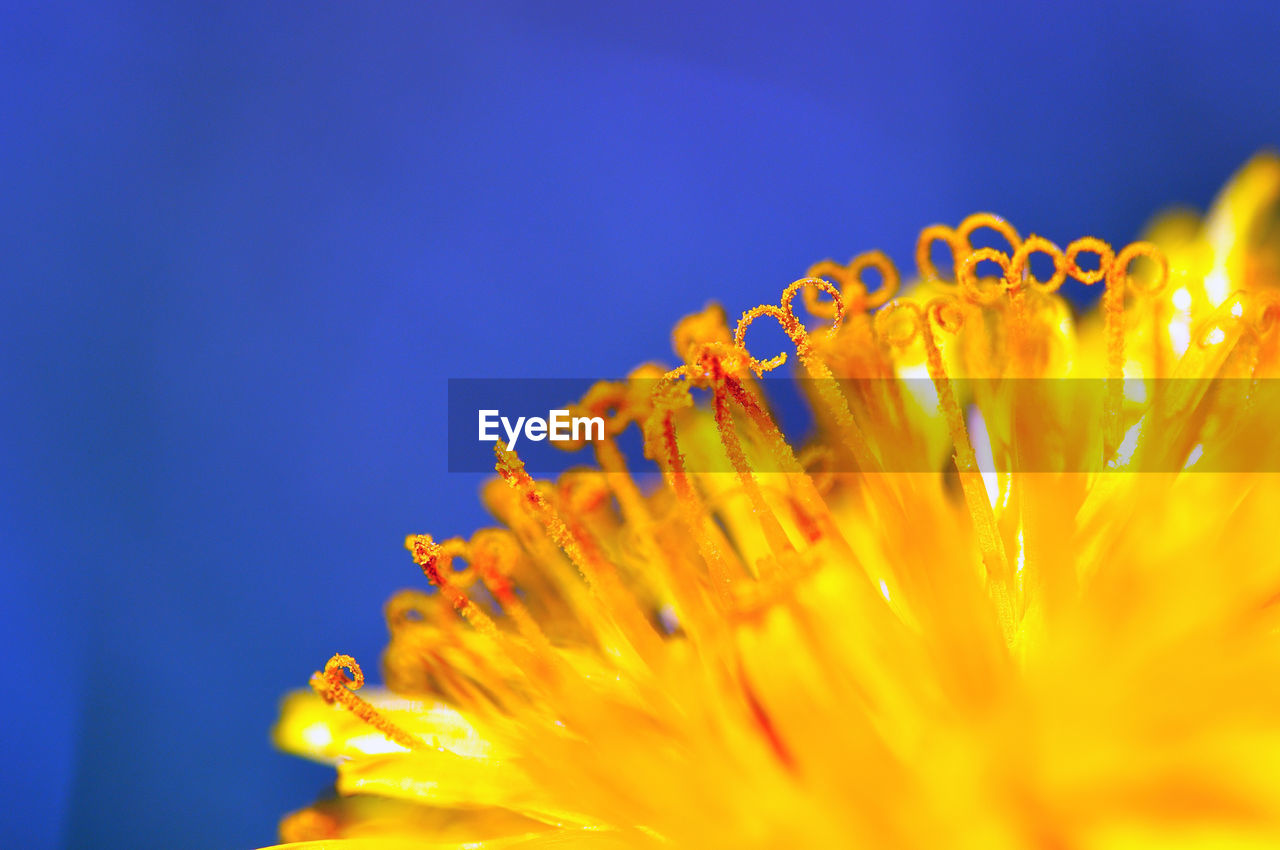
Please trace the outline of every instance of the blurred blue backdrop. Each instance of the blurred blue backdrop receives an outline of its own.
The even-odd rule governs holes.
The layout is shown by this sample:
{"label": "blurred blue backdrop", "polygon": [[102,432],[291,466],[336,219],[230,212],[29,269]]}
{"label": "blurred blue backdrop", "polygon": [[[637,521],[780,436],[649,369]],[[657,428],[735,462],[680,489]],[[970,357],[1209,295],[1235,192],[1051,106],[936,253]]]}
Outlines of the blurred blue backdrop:
{"label": "blurred blue backdrop", "polygon": [[1204,206],[1220,182],[1256,148],[1280,142],[1279,6],[1273,2],[1009,4],[937,3],[483,3],[6,3],[0,17],[0,626],[7,692],[1,702],[0,834],[5,847],[245,848],[272,842],[277,816],[308,801],[330,781],[330,771],[273,752],[267,738],[278,698],[339,649],[375,663],[384,635],[379,606],[394,588],[422,583],[401,545],[405,532],[466,533],[484,521],[473,476],[446,474],[443,398],[447,376],[617,375],[643,359],[667,356],[671,322],[716,296],[733,312],[770,300],[813,260],[881,246],[905,264],[919,227],[987,208],[1058,241],[1091,232],[1117,242],[1134,236],[1149,212],[1173,200]]}

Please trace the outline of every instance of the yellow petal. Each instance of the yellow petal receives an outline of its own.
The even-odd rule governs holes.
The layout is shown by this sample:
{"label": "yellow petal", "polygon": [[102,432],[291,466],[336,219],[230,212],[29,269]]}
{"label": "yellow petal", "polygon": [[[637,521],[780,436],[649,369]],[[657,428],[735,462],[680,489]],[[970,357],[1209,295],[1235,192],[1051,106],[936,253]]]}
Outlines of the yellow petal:
{"label": "yellow petal", "polygon": [[[282,701],[280,718],[273,732],[274,742],[280,749],[319,761],[332,763],[343,757],[353,757],[405,752],[404,748],[384,736],[341,707],[327,703],[312,691],[294,691]],[[377,688],[367,688],[360,693],[390,720],[410,734],[421,737],[426,744],[468,757],[489,757],[495,750],[460,713],[446,705],[406,699]]]}

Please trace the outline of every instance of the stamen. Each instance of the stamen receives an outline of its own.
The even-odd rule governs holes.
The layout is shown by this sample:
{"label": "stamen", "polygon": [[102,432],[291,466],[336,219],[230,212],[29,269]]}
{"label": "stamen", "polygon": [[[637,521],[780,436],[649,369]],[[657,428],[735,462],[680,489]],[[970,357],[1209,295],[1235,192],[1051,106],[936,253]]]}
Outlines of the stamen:
{"label": "stamen", "polygon": [[[1167,257],[1157,246],[1148,242],[1134,242],[1124,248],[1111,265],[1111,271],[1118,278],[1124,277],[1120,282],[1138,295],[1152,297],[1159,295],[1167,284],[1170,277],[1170,266]],[[1157,273],[1150,279],[1142,283],[1139,278],[1129,275],[1128,269],[1131,263],[1139,257],[1145,257],[1156,264]]]}
{"label": "stamen", "polygon": [[[806,272],[806,277],[814,279],[831,279],[840,283],[842,300],[851,306],[857,301],[856,288],[861,287],[865,296],[865,287],[849,268],[831,260],[824,260],[811,266]],[[834,319],[837,309],[835,300],[820,301],[818,296],[822,290],[813,288],[804,290],[802,297],[807,311],[812,315],[827,320]]]}
{"label": "stamen", "polygon": [[732,419],[725,390],[725,382],[732,379],[725,375],[719,360],[712,355],[703,359],[713,371],[712,381],[714,418],[723,446],[739,480],[751,503],[753,511],[771,549],[776,556],[794,553],[794,549],[777,519],[761,493],[754,472],[747,460]]}
{"label": "stamen", "polygon": [[[929,302],[924,309],[914,302],[893,302],[877,315],[877,330],[895,345],[904,346],[919,337],[924,345],[927,369],[938,396],[939,410],[951,436],[955,453],[954,457],[965,501],[973,523],[983,561],[1006,636],[1011,638],[1014,632],[1013,613],[1008,590],[1009,573],[1007,560],[973,447],[969,437],[962,409],[957,400],[932,328],[930,319],[952,334],[958,330],[964,317],[956,311],[948,315],[945,311],[956,306],[952,299],[941,297]],[[908,332],[894,331],[892,323],[900,314],[912,320]]]}
{"label": "stamen", "polygon": [[[860,469],[866,472],[879,471],[879,461],[870,450],[867,438],[857,423],[848,405],[848,401],[826,362],[816,355],[809,334],[794,313],[793,301],[796,293],[808,287],[815,287],[826,290],[829,286],[824,280],[802,279],[791,283],[784,291],[780,301],[781,313],[777,318],[795,346],[799,357],[813,381],[819,398],[833,419],[840,439],[851,452]],[[746,328],[740,323],[734,334],[735,345],[742,348]],[[829,338],[838,331],[843,313],[842,308],[837,311],[836,320],[827,332]],[[838,295],[831,293],[834,300]]]}
{"label": "stamen", "polygon": [[[1106,282],[1102,300],[1106,346],[1106,385],[1103,418],[1103,455],[1106,460],[1112,459],[1121,439],[1121,425],[1120,414],[1123,403],[1124,333],[1123,322],[1123,278],[1113,273],[1116,254],[1108,243],[1093,237],[1084,237],[1069,244],[1065,258],[1068,273],[1085,285],[1091,285],[1105,278]],[[1080,268],[1078,263],[1079,255],[1085,252],[1096,254],[1099,260],[1098,269],[1086,271]]]}
{"label": "stamen", "polygon": [[987,212],[980,212],[969,215],[964,219],[956,230],[956,237],[962,241],[965,254],[973,251],[971,236],[976,231],[983,228],[991,229],[998,233],[1009,243],[1012,253],[1017,253],[1022,243],[1017,230],[1006,220],[1000,216]]}
{"label": "stamen", "polygon": [[679,449],[674,420],[674,410],[686,404],[693,404],[685,391],[676,390],[677,382],[686,375],[687,367],[682,366],[664,375],[653,395],[654,409],[644,428],[646,444],[661,447],[655,457],[682,510],[679,515],[694,538],[708,571],[714,593],[720,605],[727,610],[732,604],[730,590],[735,581],[746,576],[745,570],[735,557],[731,562],[725,553],[733,551],[717,526],[711,521],[704,504],[689,478],[683,454]]}
{"label": "stamen", "polygon": [[[675,600],[681,624],[686,633],[697,640],[708,624],[716,620],[695,579],[695,572],[683,552],[662,551],[654,532],[654,519],[644,498],[630,473],[624,456],[607,428],[606,438],[595,442],[595,456],[610,489],[617,500],[626,526],[640,551],[640,562],[647,565],[657,564],[662,566],[661,580],[666,590]],[[618,398],[616,404],[628,405],[627,399]],[[592,407],[592,412],[598,415],[607,411]],[[619,410],[618,419],[625,415]],[[635,418],[629,411],[626,417]]]}
{"label": "stamen", "polygon": [[[862,310],[876,310],[894,297],[900,286],[900,276],[896,266],[889,257],[879,250],[873,250],[859,255],[851,260],[848,267],[849,273],[861,287],[861,298]],[[862,279],[862,272],[868,268],[875,268],[881,273],[881,284],[874,292],[868,293],[865,283]],[[805,293],[813,293],[813,289],[804,289]]]}
{"label": "stamen", "polygon": [[[1084,237],[1069,243],[1065,258],[1067,273],[1086,285],[1091,285],[1103,279],[1111,266],[1114,258],[1114,252],[1109,244],[1094,237]],[[1084,270],[1079,267],[1078,262],[1079,255],[1086,252],[1096,254],[1099,259],[1099,267],[1094,270]]]}
{"label": "stamen", "polygon": [[[364,685],[364,675],[358,663],[350,655],[334,654],[326,664],[323,672],[315,672],[310,679],[311,687],[328,702],[337,702],[392,741],[410,750],[424,750],[424,744],[420,739],[404,731],[389,720],[373,706],[355,694]],[[351,679],[347,678],[346,670],[351,672]]]}
{"label": "stamen", "polygon": [[[828,339],[836,334],[844,314],[841,297],[827,281],[805,277],[790,284],[783,293],[779,307],[766,305],[745,313],[734,332],[734,345],[747,356],[749,362],[757,362],[745,349],[745,332],[757,315],[767,315],[776,318],[795,346],[797,353],[810,376],[818,399],[831,419],[839,442],[850,451],[857,466],[864,473],[880,472],[882,468],[880,460],[872,451],[865,434],[854,418],[847,399],[826,361],[816,353],[808,332],[795,314],[793,304],[796,293],[811,287],[827,292],[837,304],[833,326],[827,330]],[[870,475],[862,480],[877,503],[887,510],[898,504],[886,480],[882,476]],[[811,485],[788,448],[781,456],[790,460],[789,468],[797,472],[805,483],[805,500],[819,502]],[[837,533],[831,536],[839,543],[844,539]],[[775,430],[769,424],[765,433]]]}
{"label": "stamen", "polygon": [[[900,276],[894,263],[882,251],[870,251],[854,257],[846,267],[828,259],[814,265],[806,272],[806,278],[815,279],[830,277],[841,283],[841,299],[850,312],[861,313],[878,308],[889,301],[896,293],[900,284]],[[806,287],[801,291],[805,309],[812,315],[829,320],[835,319],[839,310],[836,300],[821,301],[817,298],[821,289],[814,287]],[[861,274],[869,268],[875,268],[881,273],[881,285],[870,294]]]}
{"label": "stamen", "polygon": [[[756,400],[730,371],[752,360],[750,354],[740,347],[727,348],[721,343],[711,343],[690,351],[690,368],[695,370],[712,389],[714,421],[727,457],[752,505],[752,509],[769,546],[776,558],[759,561],[755,566],[760,576],[782,557],[793,554],[795,550],[769,504],[763,497],[755,473],[747,459],[729,407],[729,399],[737,401],[765,438],[775,464],[781,470],[804,476],[803,470],[795,460],[780,433]],[[836,300],[837,324],[842,314],[842,306],[833,287],[821,280]],[[740,332],[746,328],[740,324]]]}
{"label": "stamen", "polygon": [[[1147,298],[1151,302],[1153,365],[1153,377],[1158,379],[1164,377],[1168,370],[1165,356],[1168,337],[1168,321],[1165,313],[1166,303],[1156,298],[1168,283],[1170,272],[1168,259],[1156,246],[1147,242],[1137,242],[1129,245],[1120,252],[1113,264],[1116,273],[1126,275],[1125,286],[1139,296]],[[1157,274],[1145,283],[1127,273],[1132,260],[1143,256],[1156,264]]]}
{"label": "stamen", "polygon": [[[776,318],[785,331],[788,325],[786,313],[777,305],[758,305],[744,312],[737,325],[734,335],[734,345],[748,356],[748,365],[758,376],[787,363],[787,353],[784,351],[772,358],[762,361],[749,354],[744,341],[747,328],[760,316],[768,316]],[[831,293],[837,292],[828,282],[821,281]]]}
{"label": "stamen", "polygon": [[[1019,286],[1025,281],[1030,288],[1043,294],[1055,293],[1065,281],[1068,273],[1067,259],[1062,249],[1048,239],[1033,234],[1015,251],[1011,263],[1012,276]],[[1029,262],[1030,255],[1037,252],[1048,254],[1054,264],[1054,273],[1048,281],[1041,283],[1031,272]]]}
{"label": "stamen", "polygon": [[[404,544],[429,580],[472,627],[493,645],[496,652],[476,657],[478,667],[522,672],[528,682],[539,686],[559,664],[544,634],[512,589],[508,577],[515,560],[514,543],[506,539],[500,529],[479,530],[470,542],[455,538],[436,544],[429,535],[409,535]],[[477,703],[486,709],[489,703],[506,704],[517,698],[515,691],[505,684],[511,673],[496,672],[479,678],[489,691],[482,695],[455,676],[449,679],[455,697]],[[467,596],[458,585],[464,583],[455,577],[463,577],[468,585],[479,579],[514,621],[522,641],[503,631],[488,613]],[[469,566],[463,571],[453,571],[453,560],[459,557],[469,560]],[[448,675],[454,672],[452,665],[446,662],[438,666]],[[500,565],[504,559],[508,565],[505,571]],[[515,667],[500,667],[503,661]]]}
{"label": "stamen", "polygon": [[[796,456],[779,427],[754,395],[737,380],[729,376],[723,385],[730,397],[735,400],[764,438],[778,468],[788,474],[786,480],[798,494],[801,503],[795,506],[799,522],[816,530],[816,517],[825,519],[826,535],[840,537],[829,511],[814,482],[801,462]],[[817,538],[809,537],[811,543]]]}
{"label": "stamen", "polygon": [[[1016,290],[1021,283],[1013,276],[1010,258],[1002,252],[991,248],[980,248],[965,256],[959,267],[959,283],[962,294],[973,303],[985,306],[995,305],[1006,293]],[[1000,283],[984,287],[980,286],[976,273],[976,266],[982,261],[991,261],[997,263],[1001,269]]]}
{"label": "stamen", "polygon": [[504,442],[498,441],[495,449],[498,459],[497,470],[502,479],[522,496],[522,505],[540,522],[552,541],[568,555],[588,585],[599,598],[634,648],[644,657],[652,657],[662,640],[620,581],[614,568],[596,549],[593,543],[579,530],[572,529],[566,520],[538,489],[517,455],[508,450]]}
{"label": "stamen", "polygon": [[[1015,377],[1033,377],[1041,372],[1034,360],[1035,354],[1026,301],[1028,288],[1042,296],[1056,292],[1065,280],[1067,274],[1065,256],[1061,249],[1049,240],[1033,234],[1017,248],[1010,262],[1011,302],[1013,306],[1015,335],[1014,348]],[[1037,252],[1046,253],[1054,264],[1054,272],[1048,281],[1042,283],[1031,273],[1029,262],[1031,254]]]}
{"label": "stamen", "polygon": [[466,542],[456,537],[436,544],[429,534],[411,534],[406,537],[404,545],[432,585],[436,586],[457,612],[479,631],[496,639],[498,635],[498,628],[489,615],[473,602],[458,584],[469,584],[474,580],[475,572],[470,566],[460,574],[461,578],[456,582],[452,577],[452,562],[455,557],[467,558],[469,549]]}
{"label": "stamen", "polygon": [[430,594],[418,589],[405,589],[394,593],[384,606],[384,615],[389,629],[393,635],[399,630],[430,621],[441,623],[454,622],[451,618],[439,617],[438,614],[446,612],[448,603],[442,594]]}
{"label": "stamen", "polygon": [[534,617],[515,592],[512,576],[519,559],[519,547],[507,531],[499,529],[481,529],[474,534],[469,545],[474,558],[473,564],[485,586],[507,615],[511,617],[519,631],[542,661],[547,662],[551,659],[550,643]]}
{"label": "stamen", "polygon": [[915,260],[919,276],[926,283],[946,283],[947,279],[942,277],[937,270],[931,258],[931,249],[934,242],[941,241],[947,244],[953,256],[953,269],[955,273],[951,280],[958,276],[958,270],[961,259],[967,252],[967,242],[952,229],[946,225],[936,224],[923,229],[918,237],[915,254]]}
{"label": "stamen", "polygon": [[[1104,456],[1110,459],[1120,440],[1123,395],[1125,334],[1123,324],[1124,298],[1126,287],[1131,287],[1136,295],[1153,296],[1163,289],[1168,280],[1169,270],[1167,259],[1153,244],[1142,242],[1129,244],[1118,256],[1109,257],[1110,247],[1106,245],[1108,254],[1098,253],[1106,260],[1105,269],[1101,263],[1098,272],[1103,272],[1106,280],[1102,303],[1104,315],[1107,352],[1106,426],[1104,432]],[[1133,259],[1140,256],[1148,257],[1156,262],[1159,273],[1152,282],[1134,286],[1127,270]],[[1069,252],[1067,261],[1073,265],[1075,256]]]}

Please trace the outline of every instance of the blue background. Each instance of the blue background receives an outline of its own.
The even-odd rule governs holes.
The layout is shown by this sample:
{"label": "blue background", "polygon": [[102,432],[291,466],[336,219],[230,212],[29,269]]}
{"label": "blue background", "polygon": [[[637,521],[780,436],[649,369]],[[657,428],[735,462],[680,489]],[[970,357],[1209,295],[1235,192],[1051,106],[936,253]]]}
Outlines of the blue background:
{"label": "blue background", "polygon": [[1148,213],[1173,200],[1204,206],[1220,182],[1256,148],[1280,141],[1277,3],[1023,4],[700,4],[624,1],[605,4],[6,3],[0,15],[0,649],[7,691],[0,699],[0,842],[9,847],[239,848],[271,842],[277,817],[321,792],[331,772],[273,752],[267,738],[278,698],[339,649],[375,664],[384,634],[379,606],[394,588],[423,582],[401,546],[405,532],[466,533],[484,521],[473,476],[445,473],[443,396],[447,377],[618,375],[645,358],[667,357],[671,322],[716,296],[733,312],[772,299],[813,260],[881,246],[905,264],[919,227],[987,208],[1058,241],[1091,232],[1117,242],[1134,236]]}

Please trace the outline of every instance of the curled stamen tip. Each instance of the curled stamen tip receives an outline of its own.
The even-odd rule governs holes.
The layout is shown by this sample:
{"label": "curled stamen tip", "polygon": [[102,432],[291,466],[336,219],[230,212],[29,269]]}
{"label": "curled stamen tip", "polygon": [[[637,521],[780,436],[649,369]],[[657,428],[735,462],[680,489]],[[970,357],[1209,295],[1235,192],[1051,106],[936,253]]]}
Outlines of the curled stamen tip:
{"label": "curled stamen tip", "polygon": [[[1065,256],[1065,265],[1068,274],[1086,285],[1091,285],[1103,279],[1107,274],[1115,258],[1113,250],[1109,244],[1095,237],[1082,237],[1069,244]],[[1096,255],[1098,259],[1098,268],[1089,270],[1080,268],[1078,261],[1080,253],[1088,253]]]}
{"label": "curled stamen tip", "polygon": [[312,686],[324,696],[339,687],[345,687],[351,690],[359,690],[363,685],[365,680],[362,669],[352,656],[339,653],[332,656],[326,663],[324,671],[313,674],[311,681]]}
{"label": "curled stamen tip", "polygon": [[966,217],[955,231],[966,240],[978,229],[987,228],[997,232],[1006,239],[1015,250],[1021,242],[1020,236],[1012,224],[1002,216],[991,212],[977,212]]}
{"label": "curled stamen tip", "polygon": [[[777,368],[787,362],[786,352],[765,360],[761,360],[751,355],[745,346],[745,334],[754,321],[761,316],[769,316],[777,320],[784,330],[795,340],[797,335],[806,336],[802,328],[798,328],[797,319],[786,309],[773,305],[760,305],[744,312],[735,329],[733,339],[733,346],[742,351],[747,358],[747,366],[758,375]],[[824,281],[824,285],[831,286]]]}
{"label": "curled stamen tip", "polygon": [[[998,300],[1005,292],[1016,289],[1018,284],[1012,273],[1012,264],[1009,256],[996,249],[983,247],[973,250],[965,255],[959,268],[959,281],[962,293],[973,302],[988,305]],[[1001,272],[999,283],[985,287],[980,284],[977,274],[977,264],[989,260],[1000,266]]]}
{"label": "curled stamen tip", "polygon": [[911,344],[919,335],[922,322],[922,315],[918,305],[909,301],[891,301],[875,315],[874,326],[877,335],[885,344],[898,348],[903,348]]}
{"label": "curled stamen tip", "polygon": [[[857,280],[850,275],[849,269],[830,259],[811,265],[805,274],[805,279],[829,279],[837,281],[840,285],[849,288],[859,285]],[[836,308],[835,302],[822,302],[817,299],[818,290],[807,288],[802,291],[802,296],[807,310],[813,315],[829,319],[834,317]]]}
{"label": "curled stamen tip", "polygon": [[[1025,275],[1027,284],[1032,288],[1043,293],[1051,293],[1057,291],[1065,281],[1068,273],[1066,257],[1062,249],[1048,239],[1032,234],[1019,246],[1011,260],[1011,282],[1014,289],[1020,289]],[[1049,280],[1044,282],[1039,281],[1030,271],[1030,256],[1036,252],[1046,254],[1053,263],[1054,271]]]}
{"label": "curled stamen tip", "polygon": [[[1115,258],[1108,271],[1108,283],[1113,285],[1118,282],[1123,283],[1134,292],[1147,296],[1158,295],[1165,287],[1170,277],[1170,267],[1166,254],[1155,245],[1149,242],[1135,242],[1125,247]],[[1140,256],[1154,263],[1156,274],[1149,280],[1143,281],[1129,274],[1129,265]]]}
{"label": "curled stamen tip", "polygon": [[935,224],[923,229],[919,235],[916,247],[916,265],[920,277],[923,281],[940,283],[944,280],[930,257],[930,252],[934,242],[944,242],[951,252],[954,265],[958,265],[960,259],[967,247],[967,243],[950,227],[940,224]]}
{"label": "curled stamen tip", "polygon": [[[792,282],[784,291],[780,303],[785,317],[779,317],[788,331],[803,329],[803,325],[795,315],[793,302],[796,292],[802,292],[807,309],[819,317],[831,319],[832,323],[826,332],[832,337],[842,325],[846,309],[844,299],[839,289],[823,278],[812,275]],[[823,292],[831,298],[830,310],[824,310],[816,300],[816,292]],[[858,287],[863,285],[858,281]]]}
{"label": "curled stamen tip", "polygon": [[960,303],[956,299],[944,296],[932,300],[926,306],[927,315],[941,328],[949,333],[956,333],[964,323],[965,315]]}
{"label": "curled stamen tip", "polygon": [[389,629],[393,632],[407,625],[428,621],[433,600],[438,600],[438,597],[432,597],[419,590],[407,588],[396,593],[386,603],[384,611]]}
{"label": "curled stamen tip", "polygon": [[[851,306],[862,310],[880,308],[893,297],[900,285],[900,275],[894,263],[882,251],[870,251],[853,258],[849,264],[849,270],[858,284],[858,289],[853,293],[855,302],[861,302]],[[878,270],[881,276],[881,284],[877,290],[869,293],[867,285],[862,278],[862,272],[869,268]]]}

